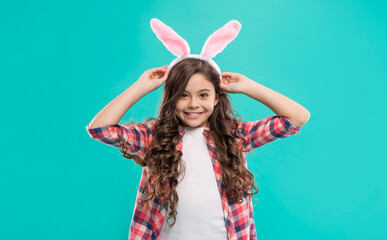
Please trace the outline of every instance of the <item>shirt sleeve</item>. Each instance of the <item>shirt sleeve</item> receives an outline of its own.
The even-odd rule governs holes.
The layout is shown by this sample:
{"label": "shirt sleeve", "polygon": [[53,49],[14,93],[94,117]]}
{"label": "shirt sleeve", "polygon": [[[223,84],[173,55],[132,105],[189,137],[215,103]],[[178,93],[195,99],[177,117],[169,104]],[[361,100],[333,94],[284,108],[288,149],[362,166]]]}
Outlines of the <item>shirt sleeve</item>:
{"label": "shirt sleeve", "polygon": [[132,153],[136,153],[140,155],[144,155],[150,143],[152,134],[153,134],[154,121],[149,123],[131,124],[125,124],[109,125],[101,127],[94,128],[90,128],[90,124],[86,125],[86,129],[90,137],[108,145],[118,148],[119,147],[119,135],[125,139],[125,143],[129,148]]}
{"label": "shirt sleeve", "polygon": [[290,135],[294,135],[300,131],[301,127],[297,127],[286,118],[286,117],[274,115],[265,118],[261,120],[253,121],[242,121],[239,126],[238,130],[246,141],[246,145],[244,151],[250,152],[250,151],[263,145],[281,138],[285,138]]}

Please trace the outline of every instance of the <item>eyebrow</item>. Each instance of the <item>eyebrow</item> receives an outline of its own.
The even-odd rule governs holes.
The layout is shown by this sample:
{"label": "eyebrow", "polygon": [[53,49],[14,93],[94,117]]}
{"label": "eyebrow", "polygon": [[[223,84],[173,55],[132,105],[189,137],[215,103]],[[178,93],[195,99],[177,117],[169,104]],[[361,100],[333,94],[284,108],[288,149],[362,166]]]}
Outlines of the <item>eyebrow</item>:
{"label": "eyebrow", "polygon": [[[208,89],[202,89],[197,92],[208,91],[210,92],[210,90]],[[188,91],[184,90],[184,92],[186,92],[191,93]]]}

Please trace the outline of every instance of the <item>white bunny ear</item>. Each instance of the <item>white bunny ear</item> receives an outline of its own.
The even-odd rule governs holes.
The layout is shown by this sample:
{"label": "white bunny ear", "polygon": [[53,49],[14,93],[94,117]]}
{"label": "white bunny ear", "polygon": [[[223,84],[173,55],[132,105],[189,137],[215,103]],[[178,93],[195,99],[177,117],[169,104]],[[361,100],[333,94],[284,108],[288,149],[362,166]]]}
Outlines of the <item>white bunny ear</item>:
{"label": "white bunny ear", "polygon": [[241,25],[238,20],[232,20],[226,24],[221,28],[216,31],[211,35],[208,38],[205,43],[203,47],[200,55],[210,59],[214,57],[224,49],[229,43],[235,39],[239,32],[242,26]]}
{"label": "white bunny ear", "polygon": [[168,50],[176,56],[179,57],[185,56],[190,54],[190,48],[187,42],[173,30],[173,29],[162,22],[159,19],[153,18],[150,22],[151,27],[153,31],[161,42],[165,45]]}

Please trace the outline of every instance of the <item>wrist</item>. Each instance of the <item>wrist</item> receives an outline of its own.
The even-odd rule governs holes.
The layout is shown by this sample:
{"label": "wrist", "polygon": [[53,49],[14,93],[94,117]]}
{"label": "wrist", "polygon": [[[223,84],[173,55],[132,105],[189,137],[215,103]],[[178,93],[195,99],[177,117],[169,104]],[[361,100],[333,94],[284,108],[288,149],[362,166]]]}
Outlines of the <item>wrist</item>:
{"label": "wrist", "polygon": [[256,84],[256,82],[246,77],[242,82],[244,83],[242,84],[241,85],[241,93],[247,95],[248,92],[253,88],[254,88],[254,84]]}
{"label": "wrist", "polygon": [[145,95],[152,91],[154,91],[149,88],[149,87],[142,83],[143,82],[136,81],[130,88],[136,89],[134,90],[138,93],[139,93],[144,96]]}

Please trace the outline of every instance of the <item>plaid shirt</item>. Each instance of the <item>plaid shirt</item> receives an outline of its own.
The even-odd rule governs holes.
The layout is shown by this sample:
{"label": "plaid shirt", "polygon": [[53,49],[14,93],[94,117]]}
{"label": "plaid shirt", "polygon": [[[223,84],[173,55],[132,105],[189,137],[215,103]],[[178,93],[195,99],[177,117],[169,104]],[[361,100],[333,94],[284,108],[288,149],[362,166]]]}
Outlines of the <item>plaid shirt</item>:
{"label": "plaid shirt", "polygon": [[[207,145],[213,166],[219,192],[221,199],[224,216],[225,225],[228,235],[228,240],[234,240],[257,239],[251,196],[246,195],[241,203],[237,203],[227,200],[226,195],[220,193],[223,187],[222,178],[222,170],[219,162],[216,158],[215,150],[216,152],[215,144],[209,132],[209,122],[202,133],[206,138]],[[139,202],[141,199],[145,199],[144,191],[147,186],[146,182],[147,176],[147,167],[142,167],[142,174],[137,194],[133,216],[130,227],[129,240],[134,239],[157,239],[160,233],[160,230],[167,216],[168,204],[162,206],[156,197],[154,201],[147,204]],[[127,146],[130,148],[132,154],[135,154],[143,158],[152,140],[154,131],[154,121],[144,124],[123,124],[111,125],[95,128],[89,128],[89,123],[86,127],[87,132],[92,138],[104,143],[118,148],[118,133],[125,138]],[[296,127],[285,117],[273,115],[257,121],[241,121],[237,129],[246,141],[245,151],[249,152],[267,143],[298,133],[300,129]],[[176,148],[182,152],[182,141],[184,134],[184,128],[179,125],[180,140]],[[244,141],[237,139],[238,147],[242,147]],[[245,166],[247,167],[246,155],[242,152]]]}

